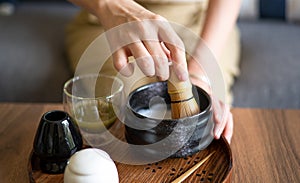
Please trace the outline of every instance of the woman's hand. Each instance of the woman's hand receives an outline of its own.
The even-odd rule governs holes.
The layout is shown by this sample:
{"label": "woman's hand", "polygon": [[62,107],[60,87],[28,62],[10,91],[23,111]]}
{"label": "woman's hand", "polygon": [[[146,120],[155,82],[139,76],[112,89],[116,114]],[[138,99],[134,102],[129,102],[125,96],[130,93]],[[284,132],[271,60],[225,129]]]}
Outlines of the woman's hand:
{"label": "woman's hand", "polygon": [[[212,99],[213,116],[215,124],[213,132],[215,139],[219,139],[222,134],[227,140],[230,144],[232,136],[233,132],[233,118],[232,114],[230,110],[230,106],[224,103],[212,95],[210,95]],[[207,91],[209,90],[205,89],[210,87],[205,83],[197,78],[193,77],[189,78],[193,84],[196,85],[205,90]]]}
{"label": "woman's hand", "polygon": [[188,63],[190,64],[188,66],[189,70],[191,83],[203,89],[211,96],[212,100],[213,116],[215,124],[213,132],[215,139],[219,139],[222,134],[230,144],[233,132],[233,117],[229,105],[224,103],[217,98],[213,95],[209,81],[204,71],[203,70],[195,60],[191,59]]}
{"label": "woman's hand", "polygon": [[[231,1],[209,1],[208,10],[207,8],[204,24],[200,34],[202,39],[205,44],[199,43],[198,47],[193,51],[195,51],[194,56],[198,60],[206,60],[206,66],[210,67],[208,72],[213,73],[215,69],[214,67],[215,65],[211,63],[207,64],[208,60],[215,61],[209,56],[212,55],[217,59],[219,59],[229,34],[232,30],[236,22],[238,16],[240,5],[241,0],[235,0]],[[191,82],[196,85],[202,88],[210,94],[212,98],[212,105],[214,113],[214,120],[215,124],[214,131],[214,136],[217,140],[222,134],[230,144],[233,132],[233,119],[232,114],[230,110],[230,106],[224,103],[215,97],[212,92],[207,78],[205,73],[198,62],[192,59],[188,61],[188,71],[192,77],[190,77]],[[207,50],[208,47],[210,51]]]}
{"label": "woman's hand", "polygon": [[213,97],[213,111],[215,111],[214,114],[215,125],[214,130],[214,137],[217,139],[219,139],[222,134],[227,140],[230,144],[233,132],[233,118],[232,114],[230,110],[230,106],[217,99]]}
{"label": "woman's hand", "polygon": [[[121,74],[129,76],[133,73],[133,65],[128,62],[128,57],[133,56],[138,66],[146,76],[156,76],[161,80],[167,80],[169,77],[169,61],[174,62],[173,67],[178,79],[184,81],[188,79],[187,66],[185,54],[184,44],[169,24],[167,20],[161,16],[151,12],[132,0],[79,0],[69,0],[76,4],[83,7],[96,16],[102,25],[106,30],[106,36],[111,48],[114,66]],[[168,53],[164,50],[163,45],[167,48]]]}

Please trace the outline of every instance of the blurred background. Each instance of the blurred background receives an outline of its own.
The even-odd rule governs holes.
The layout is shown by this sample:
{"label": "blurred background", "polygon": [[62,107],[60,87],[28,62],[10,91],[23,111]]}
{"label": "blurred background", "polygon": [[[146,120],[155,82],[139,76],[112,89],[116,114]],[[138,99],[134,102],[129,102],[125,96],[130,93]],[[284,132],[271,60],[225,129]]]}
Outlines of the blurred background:
{"label": "blurred background", "polygon": [[[65,81],[73,76],[68,67],[64,50],[64,29],[80,9],[63,0],[16,1],[6,0],[0,0],[0,102],[62,102],[62,88]],[[300,109],[300,0],[243,0],[238,24],[241,34],[241,75],[237,77],[233,88],[234,100],[233,107],[262,108],[281,108]]]}

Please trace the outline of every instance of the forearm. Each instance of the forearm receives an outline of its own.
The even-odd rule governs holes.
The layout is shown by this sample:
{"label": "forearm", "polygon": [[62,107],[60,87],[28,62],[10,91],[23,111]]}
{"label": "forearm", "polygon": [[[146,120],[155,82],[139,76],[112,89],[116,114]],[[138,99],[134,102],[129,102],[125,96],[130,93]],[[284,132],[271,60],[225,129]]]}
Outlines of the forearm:
{"label": "forearm", "polygon": [[[207,12],[206,17],[202,30],[200,34],[205,43],[200,41],[195,49],[193,53],[193,57],[188,60],[188,69],[193,83],[196,83],[201,86],[206,86],[205,79],[207,72],[212,72],[216,71],[216,62],[212,63],[212,58],[219,60],[222,52],[225,47],[226,42],[233,29],[236,22],[239,11],[240,5],[240,0],[232,0],[228,1],[224,0],[210,0]],[[210,56],[213,54],[214,58]]]}
{"label": "forearm", "polygon": [[240,5],[241,0],[210,0],[209,3],[207,12],[206,17],[202,31],[200,34],[202,39],[203,39],[209,48],[210,48],[217,58],[219,57],[227,40],[228,36],[232,30],[236,22],[239,13]]}
{"label": "forearm", "polygon": [[98,11],[101,11],[101,8],[105,6],[103,5],[108,1],[106,0],[66,0],[68,1],[72,3],[73,3],[73,4],[85,9],[89,12],[95,15],[96,15]]}
{"label": "forearm", "polygon": [[[85,9],[92,14],[96,16],[105,29],[108,29],[121,24],[124,23],[132,21],[140,20],[144,17],[155,16],[155,14],[147,10],[143,7],[134,1],[132,0],[68,0],[72,3]],[[114,21],[112,21],[112,17],[114,17]]]}

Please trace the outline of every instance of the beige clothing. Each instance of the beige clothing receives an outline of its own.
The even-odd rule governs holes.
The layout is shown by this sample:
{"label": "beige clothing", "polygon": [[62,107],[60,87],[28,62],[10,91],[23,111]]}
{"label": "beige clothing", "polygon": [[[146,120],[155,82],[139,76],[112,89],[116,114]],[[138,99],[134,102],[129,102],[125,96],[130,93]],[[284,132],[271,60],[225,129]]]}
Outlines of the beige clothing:
{"label": "beige clothing", "polygon": [[[175,22],[189,28],[195,33],[199,35],[203,22],[207,5],[206,1],[202,3],[196,2],[190,2],[186,3],[165,3],[167,4],[159,3],[160,4],[152,3],[141,3],[142,6],[151,11],[164,17],[171,22]],[[82,11],[67,28],[66,46],[71,68],[75,71],[76,66],[82,54],[91,42],[104,31],[102,26],[98,24],[92,23],[91,18],[87,12]],[[236,27],[229,38],[219,63],[221,67],[225,81],[227,103],[231,103],[232,101],[231,87],[234,81],[234,77],[239,74],[239,69],[240,41],[239,33]],[[105,63],[105,64],[101,71],[102,73],[111,74],[115,72],[111,59]],[[99,49],[101,49],[101,45],[99,45]]]}

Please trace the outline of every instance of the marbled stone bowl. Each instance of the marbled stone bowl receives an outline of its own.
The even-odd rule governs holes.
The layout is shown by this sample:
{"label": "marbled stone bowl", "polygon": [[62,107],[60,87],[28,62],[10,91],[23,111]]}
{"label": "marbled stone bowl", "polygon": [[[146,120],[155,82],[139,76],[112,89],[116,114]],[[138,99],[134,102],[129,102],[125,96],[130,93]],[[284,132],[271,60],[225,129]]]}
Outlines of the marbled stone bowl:
{"label": "marbled stone bowl", "polygon": [[154,82],[141,87],[131,92],[128,98],[126,107],[125,128],[125,136],[128,143],[136,145],[144,145],[145,153],[150,153],[154,156],[164,154],[163,156],[174,157],[185,157],[193,154],[207,147],[212,142],[213,138],[212,132],[214,125],[212,118],[212,101],[209,95],[202,89],[196,86],[193,86],[193,90],[194,96],[200,108],[200,113],[192,116],[179,119],[172,119],[166,115],[161,117],[145,115],[144,111],[151,110],[151,106],[156,102],[162,103],[161,113],[163,110],[170,111],[170,98],[167,91],[167,82]]}

